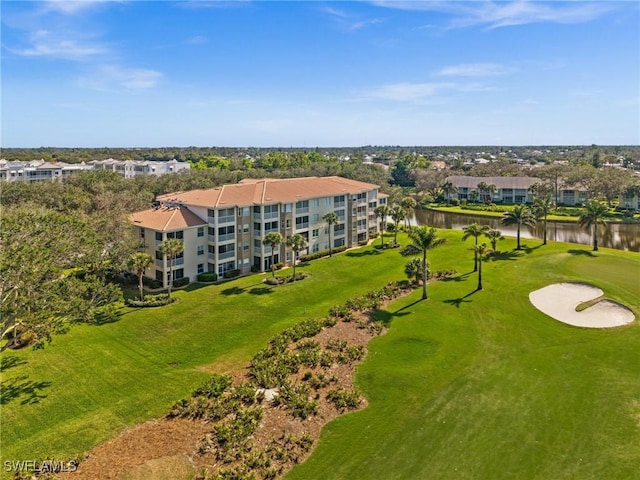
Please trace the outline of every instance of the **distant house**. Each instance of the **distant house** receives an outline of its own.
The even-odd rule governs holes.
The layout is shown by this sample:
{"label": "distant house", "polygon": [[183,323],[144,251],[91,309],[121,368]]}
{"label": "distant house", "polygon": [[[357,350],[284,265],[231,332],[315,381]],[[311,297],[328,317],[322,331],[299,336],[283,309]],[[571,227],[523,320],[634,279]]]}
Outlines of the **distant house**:
{"label": "distant house", "polygon": [[8,161],[4,159],[0,159],[0,181],[15,182],[59,181],[69,176],[81,171],[92,170],[92,166],[83,163],[79,164],[69,164],[62,162],[48,162],[42,159],[27,162],[19,161]]}
{"label": "distant house", "polygon": [[190,164],[186,162],[179,162],[174,159],[170,161],[135,161],[131,160],[121,161],[110,158],[105,160],[96,160],[87,162],[96,169],[101,169],[116,172],[127,178],[131,178],[135,176],[146,175],[160,175],[177,172],[190,169]]}
{"label": "distant house", "polygon": [[[481,201],[488,201],[509,204],[533,203],[533,195],[529,188],[534,184],[544,182],[541,178],[533,177],[484,177],[462,176],[449,176],[446,181],[456,185],[458,192],[449,194],[444,198],[449,199],[468,200],[474,196]],[[562,185],[558,191],[558,205],[577,206],[587,200],[587,192],[583,189]],[[494,192],[480,192],[478,185],[483,182],[496,187]]]}

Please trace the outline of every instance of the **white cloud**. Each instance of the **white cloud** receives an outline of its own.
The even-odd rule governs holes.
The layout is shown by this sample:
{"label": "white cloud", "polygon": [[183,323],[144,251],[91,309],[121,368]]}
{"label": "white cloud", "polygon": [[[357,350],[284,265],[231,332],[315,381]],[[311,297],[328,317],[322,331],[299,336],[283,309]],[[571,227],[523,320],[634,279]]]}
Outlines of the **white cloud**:
{"label": "white cloud", "polygon": [[451,14],[453,18],[447,28],[461,28],[475,26],[484,26],[489,29],[535,23],[555,23],[568,24],[589,22],[619,7],[615,2],[544,2],[520,0],[506,2],[480,1],[422,1],[418,2],[408,1],[394,1],[382,0],[373,3],[381,7],[417,11],[432,11]]}
{"label": "white cloud", "polygon": [[154,88],[163,76],[163,74],[155,70],[138,68],[129,68],[116,65],[102,65],[95,71],[80,78],[78,82],[80,86],[89,89],[107,91],[124,89],[132,91],[139,90],[146,90]]}
{"label": "white cloud", "polygon": [[513,68],[493,63],[473,63],[471,64],[465,64],[453,65],[444,67],[434,74],[438,76],[450,76],[473,77],[498,76],[512,73],[516,70]]}
{"label": "white cloud", "polygon": [[327,15],[343,30],[350,32],[360,30],[370,25],[374,25],[386,22],[381,18],[357,18],[352,14],[346,11],[325,5],[324,5],[317,10]]}
{"label": "white cloud", "polygon": [[392,84],[384,85],[370,89],[364,92],[364,97],[368,98],[372,98],[401,101],[411,101],[433,96],[445,90],[453,87],[455,85],[448,83],[398,83]]}
{"label": "white cloud", "polygon": [[43,9],[46,13],[52,11],[67,15],[73,15],[78,14],[93,8],[98,5],[119,2],[119,0],[46,0],[43,5]]}
{"label": "white cloud", "polygon": [[30,57],[48,57],[72,60],[79,60],[106,53],[108,51],[105,47],[98,45],[83,45],[74,40],[42,40],[40,41],[34,41],[30,47],[21,49],[8,49],[13,53],[21,56]]}

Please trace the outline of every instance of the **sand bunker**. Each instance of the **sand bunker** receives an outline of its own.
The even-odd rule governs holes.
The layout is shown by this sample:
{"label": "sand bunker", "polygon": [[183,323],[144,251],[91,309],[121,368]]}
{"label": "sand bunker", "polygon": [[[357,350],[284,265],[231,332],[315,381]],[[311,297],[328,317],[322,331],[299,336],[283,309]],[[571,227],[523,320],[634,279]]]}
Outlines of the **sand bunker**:
{"label": "sand bunker", "polygon": [[633,312],[627,308],[610,300],[604,299],[581,311],[576,311],[576,307],[581,304],[601,297],[604,293],[601,289],[584,284],[566,283],[557,283],[529,293],[529,298],[532,304],[542,312],[559,321],[575,326],[591,328],[604,328],[621,326],[632,322],[635,317]]}

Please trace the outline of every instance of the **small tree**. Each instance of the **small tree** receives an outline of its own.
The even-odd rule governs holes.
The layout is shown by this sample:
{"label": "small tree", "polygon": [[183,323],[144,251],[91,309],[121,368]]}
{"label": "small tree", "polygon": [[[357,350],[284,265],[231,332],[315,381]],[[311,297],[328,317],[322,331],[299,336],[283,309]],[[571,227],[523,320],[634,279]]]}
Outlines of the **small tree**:
{"label": "small tree", "polygon": [[275,276],[275,269],[274,258],[275,248],[279,246],[282,243],[283,239],[282,235],[278,232],[269,232],[265,237],[262,243],[271,247],[271,268],[272,276]]}
{"label": "small tree", "polygon": [[169,262],[169,271],[168,294],[168,298],[171,299],[171,291],[173,283],[173,271],[174,261],[177,256],[184,251],[184,246],[183,242],[177,239],[173,238],[168,238],[163,242],[159,245],[158,250],[166,256]]}
{"label": "small tree", "polygon": [[526,205],[516,205],[511,211],[505,212],[501,221],[503,225],[517,225],[517,250],[521,250],[520,235],[520,230],[522,225],[530,226],[534,226],[536,222],[535,217]]}
{"label": "small tree", "polygon": [[386,218],[390,213],[390,209],[388,205],[379,205],[374,211],[376,218],[380,218],[381,222],[380,221],[381,237],[381,247],[384,248],[384,236],[386,224]]}
{"label": "small tree", "polygon": [[127,265],[130,270],[135,272],[138,278],[138,284],[140,300],[143,301],[144,299],[144,295],[143,278],[146,270],[149,266],[153,264],[153,258],[149,255],[143,252],[136,252],[131,255],[127,261]]}
{"label": "small tree", "polygon": [[485,232],[484,231],[484,236],[488,238],[490,241],[492,248],[492,249],[495,253],[497,250],[497,241],[499,240],[503,240],[502,232],[496,229],[490,229]]}
{"label": "small tree", "polygon": [[417,205],[416,201],[413,197],[407,196],[402,199],[400,204],[404,211],[404,216],[405,228],[407,231],[409,226],[408,223]]}
{"label": "small tree", "polygon": [[543,219],[543,245],[547,245],[547,218],[549,213],[555,206],[551,194],[546,195],[535,198],[534,203],[534,213],[537,219]]}
{"label": "small tree", "polygon": [[484,256],[486,249],[486,244],[482,243],[484,244],[478,245],[474,245],[470,247],[470,251],[472,249],[479,260],[478,265],[478,279],[477,290],[483,290],[482,281],[482,264]]}
{"label": "small tree", "polygon": [[332,250],[333,246],[332,237],[332,226],[338,223],[339,218],[335,212],[328,212],[321,218],[327,223],[329,236],[330,256],[332,258]]}
{"label": "small tree", "polygon": [[405,211],[401,205],[394,205],[391,210],[391,217],[394,222],[394,244],[398,245],[397,244],[397,235],[399,227],[399,223],[405,218]]}
{"label": "small tree", "polygon": [[[478,244],[478,238],[489,230],[489,226],[481,226],[476,223],[473,223],[462,229],[464,233],[462,237],[462,241],[464,241],[470,237],[474,237],[475,241],[474,245],[477,246]],[[478,258],[477,253],[474,253],[474,273],[478,268]]]}
{"label": "small tree", "polygon": [[455,193],[458,193],[458,187],[454,184],[451,182],[446,182],[441,186],[444,195],[445,195],[447,202],[448,206],[450,203],[450,196]]}
{"label": "small tree", "polygon": [[598,251],[598,245],[597,228],[598,224],[607,225],[606,221],[604,219],[608,211],[607,205],[600,201],[593,199],[585,202],[583,206],[585,210],[580,214],[578,222],[580,226],[589,230],[590,230],[593,225],[593,251]]}
{"label": "small tree", "polygon": [[423,226],[419,227],[414,227],[409,230],[409,237],[412,242],[399,253],[404,256],[418,255],[422,254],[422,259],[421,264],[422,268],[423,288],[422,300],[428,299],[426,285],[428,260],[427,259],[427,251],[443,244],[447,239],[437,237],[437,230],[432,227]]}
{"label": "small tree", "polygon": [[[418,258],[413,258],[406,263],[404,271],[407,277],[414,280],[416,284],[419,284],[420,280],[423,280],[423,274],[422,261]],[[429,267],[427,264],[427,276],[429,273]]]}
{"label": "small tree", "polygon": [[292,263],[293,271],[292,281],[295,281],[296,276],[295,271],[296,267],[297,253],[307,247],[306,239],[300,234],[296,233],[287,238],[286,245],[292,249],[293,255]]}

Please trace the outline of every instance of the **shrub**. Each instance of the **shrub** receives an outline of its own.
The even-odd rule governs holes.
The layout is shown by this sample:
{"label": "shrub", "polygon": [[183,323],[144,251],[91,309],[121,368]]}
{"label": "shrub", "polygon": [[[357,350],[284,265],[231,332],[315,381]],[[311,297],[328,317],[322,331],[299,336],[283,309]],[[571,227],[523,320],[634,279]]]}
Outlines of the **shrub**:
{"label": "shrub", "polygon": [[236,269],[234,270],[230,270],[224,273],[223,277],[226,279],[228,279],[236,277],[240,274],[240,270]]}
{"label": "shrub", "polygon": [[178,288],[183,287],[189,284],[190,282],[190,278],[188,277],[183,277],[173,281],[173,287]]}
{"label": "shrub", "polygon": [[450,204],[453,206],[459,206],[460,204],[460,200],[456,198],[454,198],[450,200]]}
{"label": "shrub", "polygon": [[156,295],[145,295],[144,300],[134,299],[125,299],[125,305],[132,307],[142,308],[143,307],[157,307],[167,305],[171,303],[178,301],[178,299],[174,297],[169,298],[168,294],[160,294]]}
{"label": "shrub", "polygon": [[274,268],[275,270],[279,270],[283,268],[284,267],[284,263],[283,262],[279,262],[274,264]]}
{"label": "shrub", "polygon": [[336,406],[339,410],[343,411],[349,409],[355,409],[359,406],[360,402],[360,396],[356,391],[352,391],[346,390],[342,388],[338,388],[328,392],[326,398]]}
{"label": "shrub", "polygon": [[214,272],[206,272],[197,275],[197,280],[200,282],[213,282],[217,281],[218,277],[216,273]]}
{"label": "shrub", "polygon": [[231,376],[227,375],[215,374],[209,380],[194,391],[192,396],[204,396],[208,398],[217,398],[221,396],[231,384],[232,380]]}
{"label": "shrub", "polygon": [[143,285],[148,287],[152,289],[155,289],[162,288],[162,282],[156,279],[151,278],[147,276],[143,277]]}
{"label": "shrub", "polygon": [[265,283],[269,285],[279,285],[285,283],[285,278],[281,277],[267,277],[262,281]]}

